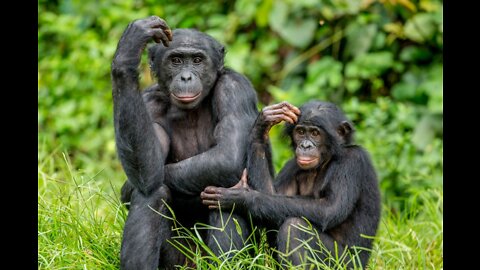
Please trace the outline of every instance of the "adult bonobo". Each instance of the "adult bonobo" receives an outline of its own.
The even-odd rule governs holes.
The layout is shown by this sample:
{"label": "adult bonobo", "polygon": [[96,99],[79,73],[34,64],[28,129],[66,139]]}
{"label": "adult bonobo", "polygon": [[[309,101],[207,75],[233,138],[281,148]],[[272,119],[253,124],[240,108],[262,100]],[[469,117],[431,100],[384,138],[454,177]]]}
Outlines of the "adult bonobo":
{"label": "adult bonobo", "polygon": [[[237,182],[245,165],[248,135],[258,113],[256,106],[257,96],[251,84],[244,76],[224,67],[224,47],[208,35],[192,29],[177,29],[172,32],[164,20],[155,16],[130,22],[118,44],[111,68],[113,91],[115,135],[118,155],[128,180],[122,188],[122,202],[130,202],[128,217],[125,224],[121,250],[121,269],[156,269],[160,266],[170,269],[175,265],[185,263],[185,257],[167,242],[172,236],[171,221],[159,214],[170,215],[164,201],[172,208],[178,221],[187,228],[197,221],[219,227],[221,223],[219,211],[210,211],[202,205],[199,194],[208,185],[231,187]],[[243,228],[244,236],[237,235],[233,222],[227,223],[224,231],[212,230],[205,235],[205,240],[217,254],[230,248],[240,248],[248,231],[245,220],[238,216],[234,216]],[[139,88],[139,66],[143,50],[150,40],[163,44],[154,44],[147,50],[152,71],[158,82],[142,92]]]}
{"label": "adult bonobo", "polygon": [[[350,267],[361,264],[365,268],[370,254],[361,248],[372,248],[372,238],[363,238],[361,234],[372,236],[376,234],[380,216],[380,196],[376,174],[367,152],[359,146],[353,144],[353,127],[338,107],[330,103],[318,101],[312,101],[305,104],[299,109],[285,102],[266,107],[259,115],[252,131],[252,136],[248,152],[249,159],[247,168],[249,176],[248,184],[265,187],[263,193],[248,187],[246,172],[235,188],[207,187],[201,195],[204,203],[214,210],[220,206],[223,210],[231,208],[235,204],[235,208],[249,213],[255,218],[271,228],[278,230],[275,246],[282,252],[291,252],[289,258],[294,265],[308,262],[305,257],[306,251],[301,241],[305,241],[318,250],[323,250],[318,247],[313,236],[298,227],[307,226],[306,218],[318,233],[320,240],[333,256],[337,247],[340,256],[345,250],[359,253],[360,262],[352,260],[347,255],[344,263]],[[271,127],[282,121],[287,121],[286,130],[292,141],[295,157],[287,162],[272,184],[272,174],[264,157],[270,156],[268,144],[268,133]],[[314,255],[327,263],[325,251]]]}

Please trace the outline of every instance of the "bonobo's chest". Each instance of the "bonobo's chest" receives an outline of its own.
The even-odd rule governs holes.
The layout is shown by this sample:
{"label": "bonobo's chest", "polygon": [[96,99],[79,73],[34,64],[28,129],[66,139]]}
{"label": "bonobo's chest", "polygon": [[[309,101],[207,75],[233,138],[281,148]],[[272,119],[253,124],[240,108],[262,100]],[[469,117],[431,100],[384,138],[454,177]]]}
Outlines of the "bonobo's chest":
{"label": "bonobo's chest", "polygon": [[294,180],[290,184],[290,186],[287,191],[289,196],[301,196],[315,198],[319,198],[323,197],[323,190],[320,189],[324,181],[323,172],[311,171],[303,171],[298,173],[294,176]]}
{"label": "bonobo's chest", "polygon": [[202,106],[199,108],[194,110],[182,111],[179,110],[171,112],[169,119],[169,125],[171,129],[170,148],[167,163],[177,162],[199,154],[206,151],[215,145],[215,141],[213,135],[215,126],[217,121],[213,117],[211,106]]}

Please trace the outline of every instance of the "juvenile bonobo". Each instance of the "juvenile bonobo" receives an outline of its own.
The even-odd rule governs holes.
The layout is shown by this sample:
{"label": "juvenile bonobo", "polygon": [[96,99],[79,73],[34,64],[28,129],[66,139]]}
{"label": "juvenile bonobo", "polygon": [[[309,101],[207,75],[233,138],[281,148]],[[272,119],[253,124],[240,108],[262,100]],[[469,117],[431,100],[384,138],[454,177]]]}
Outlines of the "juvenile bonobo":
{"label": "juvenile bonobo", "polygon": [[[208,185],[231,187],[237,182],[245,165],[248,135],[258,113],[256,94],[250,82],[242,75],[224,67],[224,47],[210,36],[192,29],[177,29],[172,32],[164,19],[154,16],[145,19],[135,20],[129,24],[118,43],[111,67],[113,91],[115,136],[118,155],[128,179],[122,188],[121,197],[123,203],[130,202],[129,211],[124,230],[121,249],[121,269],[156,269],[160,266],[169,269],[186,263],[185,257],[167,242],[172,237],[171,220],[161,216],[170,214],[164,201],[173,209],[178,222],[187,228],[198,222],[220,227],[222,223],[219,211],[210,211],[201,204],[200,193]],[[242,248],[243,239],[248,233],[247,223],[240,215],[233,216],[242,227],[243,236],[238,235],[232,222],[225,224],[225,230],[209,230],[203,237],[211,249],[218,254],[231,248]],[[158,81],[144,91],[140,90],[138,68],[143,50],[152,39],[155,43],[148,50],[149,65]]]}
{"label": "juvenile bonobo", "polygon": [[[252,130],[250,144],[248,150],[248,184],[245,170],[240,182],[233,188],[207,187],[201,194],[202,201],[211,209],[231,209],[235,204],[235,209],[244,212],[249,212],[255,219],[271,228],[278,230],[275,246],[284,253],[294,251],[288,258],[294,264],[298,265],[306,262],[306,249],[300,246],[303,239],[313,248],[316,244],[313,236],[298,228],[309,224],[303,219],[305,218],[312,224],[325,248],[335,257],[335,241],[339,252],[338,257],[348,248],[355,255],[355,247],[372,248],[372,240],[361,235],[376,236],[380,215],[380,195],[376,174],[366,150],[352,143],[354,129],[340,109],[335,104],[319,101],[312,101],[305,104],[299,109],[285,102],[266,107],[259,115]],[[273,182],[272,172],[265,162],[271,154],[268,145],[268,134],[271,127],[282,121],[287,121],[286,130],[292,141],[295,157],[287,162]],[[370,255],[368,251],[358,249],[360,262],[351,260],[348,256],[344,262],[349,267],[361,265],[365,268]],[[251,189],[248,185],[263,186],[263,192]],[[316,256],[327,263],[325,253],[319,252]]]}

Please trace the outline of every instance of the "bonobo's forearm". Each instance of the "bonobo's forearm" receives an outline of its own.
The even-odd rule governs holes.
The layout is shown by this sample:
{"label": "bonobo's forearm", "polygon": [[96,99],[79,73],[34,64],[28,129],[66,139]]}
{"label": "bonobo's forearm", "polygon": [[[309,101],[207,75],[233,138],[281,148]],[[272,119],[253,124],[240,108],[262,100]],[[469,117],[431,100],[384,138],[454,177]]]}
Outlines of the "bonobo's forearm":
{"label": "bonobo's forearm", "polygon": [[250,134],[249,143],[247,151],[247,169],[249,181],[248,182],[249,186],[256,190],[269,194],[274,194],[273,181],[275,173],[272,163],[271,147],[269,139],[269,131],[272,125],[272,124],[266,122],[262,112],[260,112],[257,117]]}
{"label": "bonobo's forearm", "polygon": [[282,195],[270,195],[251,190],[247,196],[244,196],[244,202],[239,202],[240,205],[249,210],[253,217],[259,218],[270,222],[274,222],[280,225],[289,217],[304,217],[324,230],[328,229],[341,223],[347,218],[354,206],[356,198],[348,198],[339,194],[333,197],[316,199],[297,197],[290,197]]}
{"label": "bonobo's forearm", "polygon": [[250,142],[247,152],[247,163],[248,181],[248,185],[254,189],[268,194],[274,194],[273,182],[272,181],[274,177],[274,169],[272,165],[272,160],[270,144],[268,141],[263,143],[257,142]]}
{"label": "bonobo's forearm", "polygon": [[163,168],[160,164],[164,164],[165,160],[164,154],[161,149],[159,142],[155,135],[150,117],[138,89],[138,83],[132,82],[135,71],[124,69],[112,68],[114,111],[114,118],[115,136],[118,155],[129,181],[144,194],[148,194],[153,190],[159,187],[163,180]]}
{"label": "bonobo's forearm", "polygon": [[231,187],[237,183],[245,164],[245,150],[247,146],[248,122],[237,122],[237,126],[233,126],[234,120],[229,117],[227,117],[218,124],[220,130],[224,130],[226,134],[219,134],[218,139],[219,143],[215,146],[207,151],[177,163],[169,164],[165,167],[165,183],[172,189],[185,194],[197,196],[207,186],[212,186]]}
{"label": "bonobo's forearm", "polygon": [[241,167],[239,166],[234,167],[235,164],[241,165],[241,163],[234,161],[231,156],[224,153],[225,148],[218,145],[217,146],[204,153],[197,155],[177,163],[169,164],[165,166],[165,182],[169,188],[178,192],[189,195],[196,196],[208,185],[227,187],[235,185],[240,177],[241,173]]}
{"label": "bonobo's forearm", "polygon": [[251,143],[259,143],[261,144],[268,143],[269,137],[269,131],[273,124],[266,121],[265,122],[265,117],[264,117],[262,112],[261,111],[258,115],[252,128],[252,131],[250,137]]}
{"label": "bonobo's forearm", "polygon": [[250,135],[252,126],[258,113],[256,106],[256,99],[255,92],[250,83],[245,77],[232,71],[227,70],[218,80],[213,93],[213,106],[215,114],[219,119],[214,131],[214,136],[216,145],[204,152],[200,154],[176,163],[167,165],[165,175],[165,183],[172,189],[187,194],[196,196],[208,186],[212,186],[231,187],[237,183],[246,165],[246,158],[247,142]]}
{"label": "bonobo's forearm", "polygon": [[112,85],[112,93],[114,105],[114,118],[115,136],[118,155],[129,181],[144,194],[148,194],[153,190],[159,187],[163,180],[163,167],[159,164],[164,164],[165,158],[157,138],[155,134],[150,116],[143,101],[139,88],[138,76],[139,78],[138,66],[140,62],[141,53],[147,41],[148,40],[138,33],[138,27],[133,27],[131,23],[124,33],[120,41],[112,63],[111,71]]}

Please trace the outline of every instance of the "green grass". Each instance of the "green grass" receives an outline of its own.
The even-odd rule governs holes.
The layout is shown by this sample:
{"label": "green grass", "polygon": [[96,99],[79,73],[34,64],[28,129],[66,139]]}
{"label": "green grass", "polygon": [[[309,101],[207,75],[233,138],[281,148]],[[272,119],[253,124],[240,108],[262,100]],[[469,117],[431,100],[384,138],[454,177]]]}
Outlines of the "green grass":
{"label": "green grass", "polygon": [[[118,269],[120,245],[123,226],[127,212],[120,202],[118,193],[125,178],[123,171],[117,169],[118,161],[112,160],[113,167],[101,168],[99,164],[91,165],[99,170],[91,175],[82,168],[75,168],[67,155],[57,151],[47,152],[43,147],[39,147],[38,179],[38,269]],[[443,192],[441,187],[436,188],[417,190],[415,196],[384,203],[381,222],[370,260],[369,269],[443,269]],[[180,227],[178,231],[178,238],[190,238],[193,245],[184,251],[197,265],[197,269],[279,269],[278,264],[274,259],[275,251],[266,247],[261,239],[255,239],[256,244],[245,246],[242,250],[216,257],[211,253],[202,240],[196,237],[196,230],[186,230]],[[329,268],[318,265],[319,269],[342,269],[334,266],[338,260],[334,259]],[[402,204],[403,211],[399,212],[388,205]],[[197,230],[206,228],[198,225]],[[192,269],[184,266],[179,269]]]}

